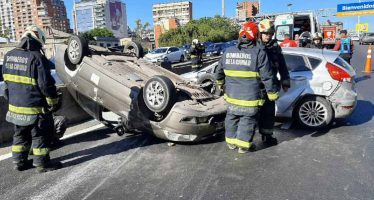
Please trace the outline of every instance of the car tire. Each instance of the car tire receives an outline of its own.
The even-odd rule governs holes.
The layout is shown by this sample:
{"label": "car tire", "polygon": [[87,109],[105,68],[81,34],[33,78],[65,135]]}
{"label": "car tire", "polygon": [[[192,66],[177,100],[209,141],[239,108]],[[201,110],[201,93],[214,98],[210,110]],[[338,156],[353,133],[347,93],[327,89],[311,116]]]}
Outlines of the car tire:
{"label": "car tire", "polygon": [[185,58],[184,55],[181,55],[180,60],[180,62],[184,62]]}
{"label": "car tire", "polygon": [[140,58],[144,57],[144,50],[140,43],[131,41],[128,41],[124,46],[124,48],[123,53],[128,54],[129,54],[138,58]]}
{"label": "car tire", "polygon": [[89,48],[88,43],[86,39],[80,36],[72,36],[69,38],[67,50],[67,55],[70,62],[70,63],[75,65],[80,64],[84,57],[88,55],[89,53]]}
{"label": "car tire", "polygon": [[174,85],[172,81],[168,78],[164,76],[162,76],[156,75],[147,81],[144,88],[143,93],[143,98],[146,105],[150,110],[156,113],[162,113],[167,112],[171,108],[175,101],[176,94],[176,90]]}
{"label": "car tire", "polygon": [[210,82],[211,84],[211,86],[207,86],[202,88],[203,89],[211,94],[214,94],[216,90],[216,80],[214,76],[214,75],[207,73],[198,78],[197,83],[198,84],[206,84]]}
{"label": "car tire", "polygon": [[334,117],[334,115],[333,110],[331,105],[325,98],[318,96],[309,96],[302,99],[294,111],[294,116],[297,120],[299,124],[307,128],[318,130],[324,129],[330,125]]}

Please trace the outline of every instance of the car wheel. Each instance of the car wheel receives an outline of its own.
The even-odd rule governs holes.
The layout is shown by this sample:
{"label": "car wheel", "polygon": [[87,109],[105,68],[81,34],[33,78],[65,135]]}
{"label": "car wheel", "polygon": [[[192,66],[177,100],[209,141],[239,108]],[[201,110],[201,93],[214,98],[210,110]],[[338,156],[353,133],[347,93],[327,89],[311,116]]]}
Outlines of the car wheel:
{"label": "car wheel", "polygon": [[72,64],[76,65],[80,63],[84,57],[88,55],[89,51],[88,43],[85,38],[84,38],[80,36],[71,36],[68,42],[67,53],[68,58],[71,64]]}
{"label": "car wheel", "polygon": [[201,84],[203,89],[211,94],[214,94],[216,89],[216,82],[214,76],[211,74],[205,73],[207,74],[205,74],[198,78],[197,83],[197,84]]}
{"label": "car wheel", "polygon": [[170,107],[174,104],[176,94],[176,90],[174,85],[172,81],[168,78],[164,76],[159,76],[157,75],[148,80],[145,85],[143,92],[143,98],[146,105],[151,111],[158,113],[167,112]]}
{"label": "car wheel", "polygon": [[298,122],[303,126],[309,128],[318,130],[327,127],[332,122],[333,116],[333,111],[331,105],[325,98],[317,96],[310,96],[305,98],[299,103],[294,112],[296,116]]}
{"label": "car wheel", "polygon": [[129,41],[124,45],[124,49],[123,53],[128,54],[132,56],[134,56],[138,58],[140,58],[144,57],[144,51],[143,47],[137,42]]}
{"label": "car wheel", "polygon": [[180,62],[184,62],[185,58],[184,55],[181,55],[180,60]]}

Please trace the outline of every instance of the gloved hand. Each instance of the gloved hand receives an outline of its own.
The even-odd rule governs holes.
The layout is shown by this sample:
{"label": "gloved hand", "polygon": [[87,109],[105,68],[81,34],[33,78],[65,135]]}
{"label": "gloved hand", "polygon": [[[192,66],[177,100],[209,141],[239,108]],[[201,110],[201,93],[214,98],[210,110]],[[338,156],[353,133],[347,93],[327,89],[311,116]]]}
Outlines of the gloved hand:
{"label": "gloved hand", "polygon": [[55,112],[61,108],[62,104],[62,93],[58,93],[57,96],[57,102],[53,104],[50,104],[47,109],[49,113],[50,112]]}
{"label": "gloved hand", "polygon": [[270,93],[272,92],[268,93],[267,92],[268,98],[270,101],[276,101],[279,97],[279,96],[278,92],[274,93]]}
{"label": "gloved hand", "polygon": [[281,83],[282,88],[284,92],[287,92],[288,90],[291,86],[290,79],[285,79],[287,80],[282,80]]}

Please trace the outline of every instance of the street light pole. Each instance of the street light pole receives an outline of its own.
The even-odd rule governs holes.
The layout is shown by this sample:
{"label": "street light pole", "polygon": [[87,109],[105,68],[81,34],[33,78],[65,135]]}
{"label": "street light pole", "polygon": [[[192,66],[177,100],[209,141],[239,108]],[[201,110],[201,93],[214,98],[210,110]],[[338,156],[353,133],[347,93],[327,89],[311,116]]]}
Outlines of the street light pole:
{"label": "street light pole", "polygon": [[[357,32],[358,33],[358,37],[360,37],[360,30],[361,26],[359,25]],[[357,24],[360,24],[360,17],[358,14],[358,20]],[[361,3],[361,0],[359,0],[359,3]]]}
{"label": "street light pole", "polygon": [[226,16],[225,15],[225,0],[222,0],[222,17]]}

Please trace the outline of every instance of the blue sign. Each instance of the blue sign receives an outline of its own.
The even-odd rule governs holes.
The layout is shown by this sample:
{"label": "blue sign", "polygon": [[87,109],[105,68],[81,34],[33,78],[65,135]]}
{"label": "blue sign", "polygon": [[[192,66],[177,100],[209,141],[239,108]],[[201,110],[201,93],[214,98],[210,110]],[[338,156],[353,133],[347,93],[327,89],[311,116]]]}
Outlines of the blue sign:
{"label": "blue sign", "polygon": [[338,4],[337,7],[337,16],[349,16],[368,15],[373,15],[374,13],[374,2],[363,2],[359,3],[343,4]]}

